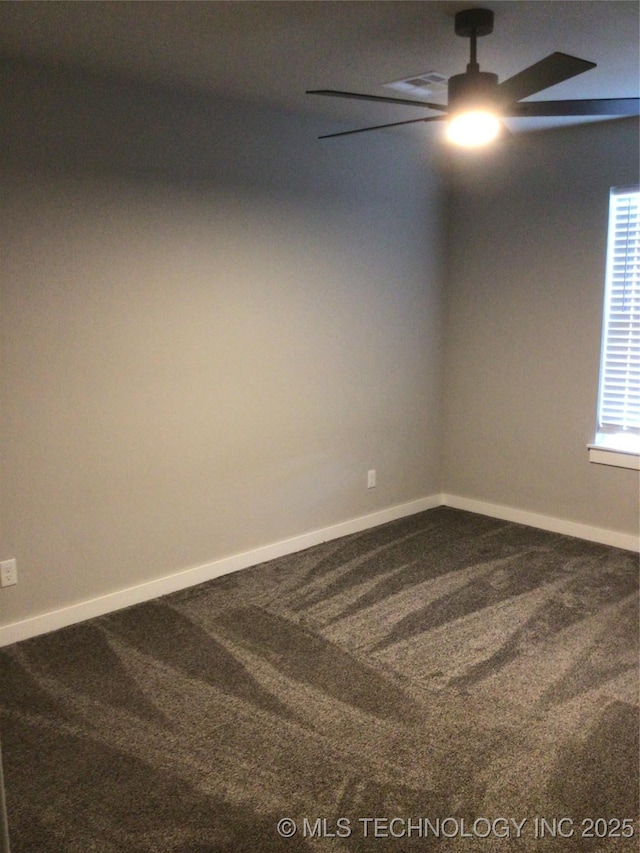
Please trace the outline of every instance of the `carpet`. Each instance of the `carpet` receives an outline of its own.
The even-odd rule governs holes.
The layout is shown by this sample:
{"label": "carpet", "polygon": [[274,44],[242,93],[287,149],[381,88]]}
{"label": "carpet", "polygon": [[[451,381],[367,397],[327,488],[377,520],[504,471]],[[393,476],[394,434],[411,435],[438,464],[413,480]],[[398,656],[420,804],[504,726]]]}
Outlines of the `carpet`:
{"label": "carpet", "polygon": [[558,851],[626,852],[639,849],[638,744],[638,555],[625,551],[441,506],[140,605],[0,649],[0,716],[12,853],[295,853],[299,851],[441,851],[447,853]]}

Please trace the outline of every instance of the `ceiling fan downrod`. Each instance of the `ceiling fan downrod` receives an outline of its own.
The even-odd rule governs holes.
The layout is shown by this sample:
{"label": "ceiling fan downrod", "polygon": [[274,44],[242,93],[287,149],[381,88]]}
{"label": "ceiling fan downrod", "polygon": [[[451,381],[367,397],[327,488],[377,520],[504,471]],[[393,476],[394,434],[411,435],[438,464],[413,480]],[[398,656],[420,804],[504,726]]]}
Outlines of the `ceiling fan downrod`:
{"label": "ceiling fan downrod", "polygon": [[479,72],[479,67],[476,56],[477,44],[477,38],[491,34],[494,27],[494,14],[491,10],[479,8],[474,8],[456,13],[454,20],[455,33],[460,36],[470,39],[470,61],[467,67],[467,72]]}

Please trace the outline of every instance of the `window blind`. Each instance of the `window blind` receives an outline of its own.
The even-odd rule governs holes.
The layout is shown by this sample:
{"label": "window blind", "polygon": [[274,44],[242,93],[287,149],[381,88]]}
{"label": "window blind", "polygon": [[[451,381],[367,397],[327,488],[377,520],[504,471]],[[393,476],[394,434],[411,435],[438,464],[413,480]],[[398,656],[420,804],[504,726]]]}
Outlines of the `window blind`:
{"label": "window blind", "polygon": [[611,190],[605,292],[605,302],[599,399],[599,431],[612,433],[623,431],[640,434],[640,188],[616,188]]}

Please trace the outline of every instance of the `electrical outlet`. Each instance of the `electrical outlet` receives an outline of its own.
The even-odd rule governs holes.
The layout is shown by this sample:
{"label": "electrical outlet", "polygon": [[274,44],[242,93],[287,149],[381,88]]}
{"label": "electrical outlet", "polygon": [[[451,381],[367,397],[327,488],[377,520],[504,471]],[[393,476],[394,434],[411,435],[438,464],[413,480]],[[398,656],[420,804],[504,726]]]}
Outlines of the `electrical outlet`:
{"label": "electrical outlet", "polygon": [[0,562],[0,586],[5,587],[17,584],[17,563],[16,559],[12,559]]}
{"label": "electrical outlet", "polygon": [[370,469],[367,474],[367,488],[374,488],[376,485],[376,469]]}

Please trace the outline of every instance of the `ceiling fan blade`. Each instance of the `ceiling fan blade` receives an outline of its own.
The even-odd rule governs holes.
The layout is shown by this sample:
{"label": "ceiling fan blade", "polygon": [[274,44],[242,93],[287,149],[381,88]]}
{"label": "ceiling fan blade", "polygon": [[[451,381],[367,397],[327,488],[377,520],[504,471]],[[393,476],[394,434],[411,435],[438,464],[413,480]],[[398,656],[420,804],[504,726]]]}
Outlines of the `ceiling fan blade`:
{"label": "ceiling fan blade", "polygon": [[332,90],[307,90],[305,94],[317,95],[365,100],[421,107],[443,111],[447,111],[447,106],[442,104],[431,103],[423,101],[393,98],[389,97]]}
{"label": "ceiling fan blade", "polygon": [[409,124],[424,122],[441,121],[445,119],[445,116],[437,116],[433,117],[428,117],[386,124],[335,133],[323,135],[317,138],[323,139],[336,137],[360,133]]}
{"label": "ceiling fan blade", "polygon": [[640,98],[613,98],[611,99],[592,99],[578,100],[521,102],[513,105],[506,110],[504,114],[517,117],[558,116],[592,116],[601,115],[610,116],[621,115],[634,116],[640,114]]}
{"label": "ceiling fan blade", "polygon": [[499,84],[497,92],[508,101],[517,101],[561,82],[595,67],[596,63],[584,60],[559,52],[555,52]]}

